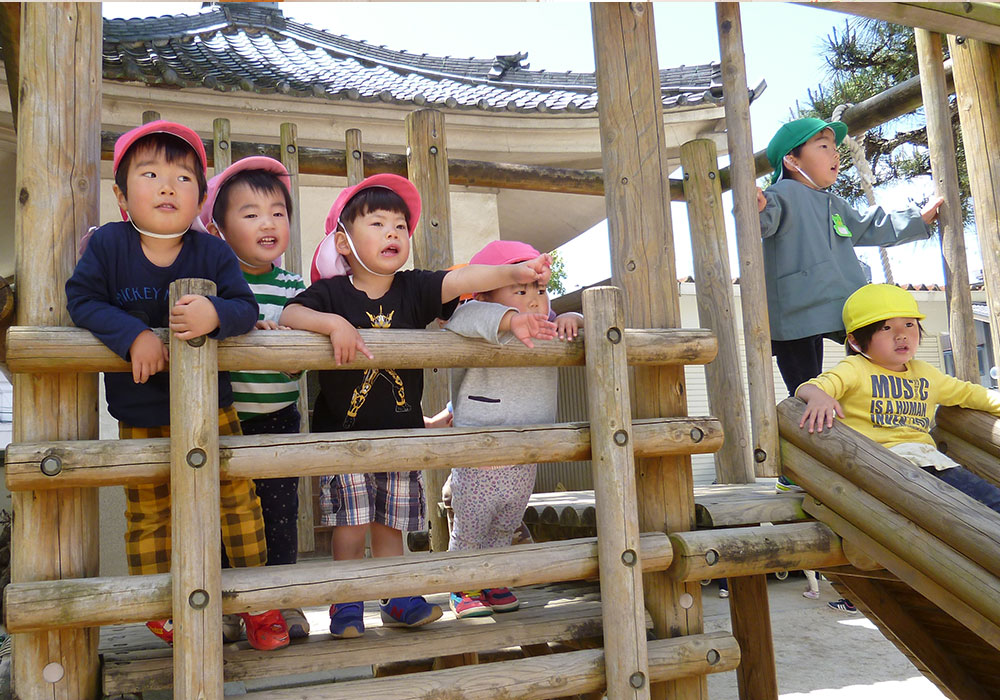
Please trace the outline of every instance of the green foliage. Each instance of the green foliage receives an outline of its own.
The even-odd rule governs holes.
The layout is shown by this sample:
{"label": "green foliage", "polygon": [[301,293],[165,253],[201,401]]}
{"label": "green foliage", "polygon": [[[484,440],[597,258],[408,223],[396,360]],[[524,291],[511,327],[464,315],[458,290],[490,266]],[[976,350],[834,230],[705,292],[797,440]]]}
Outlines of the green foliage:
{"label": "green foliage", "polygon": [[565,294],[565,282],[567,274],[565,268],[565,262],[557,251],[552,251],[550,254],[552,258],[551,276],[547,288],[548,292],[553,296],[559,296]]}

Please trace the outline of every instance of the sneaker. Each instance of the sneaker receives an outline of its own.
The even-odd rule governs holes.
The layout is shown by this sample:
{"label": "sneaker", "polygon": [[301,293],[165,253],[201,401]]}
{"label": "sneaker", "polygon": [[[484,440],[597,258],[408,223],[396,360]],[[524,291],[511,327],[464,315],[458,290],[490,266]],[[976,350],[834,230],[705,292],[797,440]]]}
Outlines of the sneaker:
{"label": "sneaker", "polygon": [[421,596],[392,598],[380,601],[381,618],[384,626],[396,626],[415,627],[424,625],[439,619],[443,613],[439,606],[430,604]]}
{"label": "sneaker", "polygon": [[728,598],[729,596],[729,592],[727,588],[724,588],[720,587],[719,590],[718,594],[719,598],[724,599]]}
{"label": "sneaker", "polygon": [[775,485],[775,489],[776,493],[788,493],[805,492],[802,488],[783,475],[779,476]]}
{"label": "sneaker", "polygon": [[460,619],[471,617],[478,617],[489,616],[493,614],[492,608],[484,601],[482,595],[484,591],[476,590],[455,592],[450,595],[449,604],[456,617]]}
{"label": "sneaker", "polygon": [[290,609],[283,609],[280,611],[288,629],[289,637],[294,639],[308,637],[310,632],[310,626],[301,609],[295,608]]}
{"label": "sneaker", "polygon": [[802,593],[803,597],[814,600],[819,598],[820,596],[818,591],[807,590]]}
{"label": "sneaker", "polygon": [[359,637],[364,634],[365,628],[363,616],[364,608],[363,602],[349,602],[331,605],[330,610],[330,632],[333,637],[340,639]]}
{"label": "sneaker", "polygon": [[225,643],[233,643],[238,641],[242,638],[244,625],[241,617],[237,614],[226,614],[222,616],[222,636]]}
{"label": "sneaker", "polygon": [[169,645],[172,646],[173,640],[173,628],[172,619],[167,619],[163,620],[155,620],[146,623],[147,628],[155,635]]}
{"label": "sneaker", "polygon": [[267,651],[279,649],[288,646],[289,640],[288,630],[279,610],[270,610],[259,614],[242,613],[241,616],[245,623],[247,640],[254,649]]}
{"label": "sneaker", "polygon": [[482,591],[484,602],[491,608],[493,612],[505,612],[514,611],[519,608],[519,600],[509,589],[505,587],[499,588],[489,588]]}
{"label": "sneaker", "polygon": [[828,602],[828,606],[832,609],[851,614],[856,614],[858,611],[854,604],[846,598],[841,598],[836,601]]}

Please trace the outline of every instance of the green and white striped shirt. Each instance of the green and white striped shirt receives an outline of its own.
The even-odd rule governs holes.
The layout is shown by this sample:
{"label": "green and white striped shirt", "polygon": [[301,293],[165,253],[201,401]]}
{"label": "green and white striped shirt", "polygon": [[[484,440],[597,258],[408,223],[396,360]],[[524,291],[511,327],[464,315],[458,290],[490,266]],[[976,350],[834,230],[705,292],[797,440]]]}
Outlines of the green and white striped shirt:
{"label": "green and white striped shirt", "polygon": [[[297,401],[299,394],[298,382],[285,373],[273,371],[230,371],[234,402],[240,421],[277,411]],[[244,272],[244,277],[254,295],[259,306],[259,320],[278,321],[286,301],[306,288],[302,277],[273,265],[271,272],[261,275],[254,275]]]}

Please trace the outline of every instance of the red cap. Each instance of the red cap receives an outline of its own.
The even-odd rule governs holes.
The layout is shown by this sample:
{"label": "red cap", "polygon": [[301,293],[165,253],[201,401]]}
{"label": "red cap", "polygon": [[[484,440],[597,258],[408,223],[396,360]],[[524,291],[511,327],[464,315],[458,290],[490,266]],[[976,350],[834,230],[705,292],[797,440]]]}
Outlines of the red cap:
{"label": "red cap", "polygon": [[194,149],[203,171],[207,173],[207,157],[201,138],[192,129],[176,123],[163,120],[156,120],[126,132],[116,140],[114,151],[113,166],[113,172],[117,174],[118,167],[124,155],[135,142],[145,136],[155,133],[165,133],[178,137]]}
{"label": "red cap", "polygon": [[419,193],[413,183],[401,176],[389,173],[381,173],[366,178],[357,184],[346,188],[339,194],[331,208],[325,222],[325,237],[318,246],[313,257],[310,276],[313,283],[319,279],[348,274],[350,269],[345,259],[336,251],[334,237],[329,234],[337,230],[339,221],[344,209],[352,198],[361,191],[369,188],[380,187],[391,190],[403,200],[410,212],[408,227],[409,235],[412,239],[421,211],[421,202]]}
{"label": "red cap", "polygon": [[213,219],[213,210],[220,190],[227,181],[240,172],[247,170],[261,170],[275,174],[282,185],[289,194],[291,193],[291,185],[290,176],[285,166],[275,159],[264,156],[251,156],[242,159],[232,164],[221,173],[211,178],[208,183],[207,188],[206,198],[199,216],[201,223],[206,227]]}
{"label": "red cap", "polygon": [[470,264],[495,265],[501,265],[522,262],[536,258],[542,254],[532,246],[519,241],[505,240],[497,240],[489,243],[471,258]]}

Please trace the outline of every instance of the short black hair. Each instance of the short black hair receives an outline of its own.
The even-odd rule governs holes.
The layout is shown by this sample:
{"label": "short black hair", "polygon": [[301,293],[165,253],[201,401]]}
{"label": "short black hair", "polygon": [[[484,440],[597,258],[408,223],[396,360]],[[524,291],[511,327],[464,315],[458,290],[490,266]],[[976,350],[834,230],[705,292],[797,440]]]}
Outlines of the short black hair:
{"label": "short black hair", "polygon": [[250,187],[252,191],[262,194],[271,194],[279,191],[283,196],[288,217],[292,217],[293,209],[291,195],[276,173],[261,169],[241,170],[225,182],[218,192],[212,210],[212,217],[218,226],[223,222],[225,213],[229,205],[229,201],[232,190],[236,185],[243,183]]}
{"label": "short black hair", "polygon": [[383,187],[369,187],[359,192],[348,201],[341,213],[340,219],[345,226],[360,217],[371,212],[382,210],[402,214],[410,228],[411,213],[404,200],[393,190]]}
{"label": "short black hair", "polygon": [[[864,326],[855,330],[851,334],[861,351],[856,350],[850,341],[847,345],[847,351],[848,355],[856,355],[862,352],[867,352],[873,336],[885,323],[887,319],[883,319]],[[919,333],[919,338],[922,339],[924,334],[924,330],[918,319],[917,322]]]}
{"label": "short black hair", "polygon": [[194,171],[199,190],[199,201],[203,200],[207,191],[207,183],[204,170],[199,155],[192,146],[179,137],[164,133],[151,133],[139,139],[129,147],[122,157],[115,175],[115,184],[127,198],[127,177],[129,166],[136,153],[143,149],[150,149],[157,155],[162,153],[168,164],[183,160],[189,156],[194,159]]}

